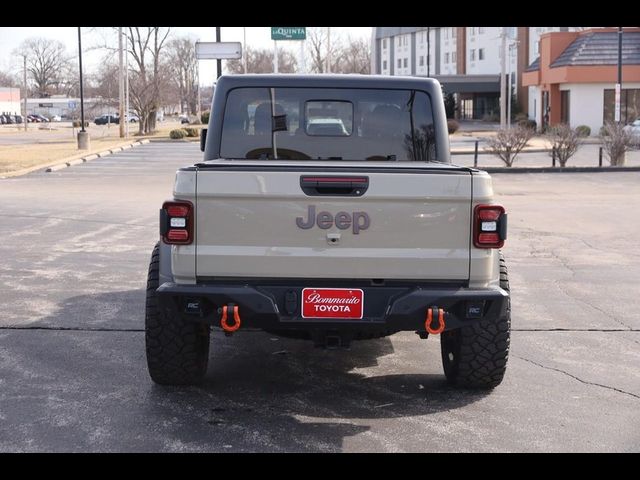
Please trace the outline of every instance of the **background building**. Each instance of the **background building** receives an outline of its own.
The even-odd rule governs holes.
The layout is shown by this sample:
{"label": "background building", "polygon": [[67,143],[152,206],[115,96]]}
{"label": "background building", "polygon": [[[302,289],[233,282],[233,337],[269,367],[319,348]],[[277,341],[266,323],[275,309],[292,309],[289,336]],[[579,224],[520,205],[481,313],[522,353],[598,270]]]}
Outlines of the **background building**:
{"label": "background building", "polygon": [[[604,122],[614,120],[615,85],[617,81],[618,47],[618,34],[616,28],[599,28],[576,32],[544,33],[540,39],[539,56],[533,60],[523,77],[523,86],[529,87],[529,115],[540,126],[566,123],[574,127],[581,125],[589,126],[593,135],[597,135]],[[624,28],[622,39],[622,72],[621,121],[626,124],[640,117],[640,28]]]}
{"label": "background building", "polygon": [[0,114],[5,113],[16,115],[21,115],[21,107],[20,88],[0,88]]}
{"label": "background building", "polygon": [[455,93],[457,101],[456,117],[499,121],[500,74],[501,70],[501,36],[503,32],[506,36],[508,60],[504,71],[510,80],[514,99],[513,112],[521,111],[526,113],[529,107],[528,90],[521,85],[522,74],[538,55],[538,42],[540,35],[552,31],[574,31],[579,27],[374,27],[372,35],[372,74],[430,76],[440,80],[446,93]]}

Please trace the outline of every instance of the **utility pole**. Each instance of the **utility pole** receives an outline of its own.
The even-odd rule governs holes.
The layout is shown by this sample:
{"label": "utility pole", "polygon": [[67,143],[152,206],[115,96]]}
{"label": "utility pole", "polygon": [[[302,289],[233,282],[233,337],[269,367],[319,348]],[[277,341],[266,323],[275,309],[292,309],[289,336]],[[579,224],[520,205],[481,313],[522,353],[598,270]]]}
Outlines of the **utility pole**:
{"label": "utility pole", "polygon": [[507,96],[507,129],[511,129],[511,118],[512,98],[511,63],[511,50],[512,44],[510,43],[508,47],[508,52],[507,63],[508,61],[507,70],[508,93]]}
{"label": "utility pole", "polygon": [[427,27],[427,77],[430,77],[430,27]]}
{"label": "utility pole", "polygon": [[119,27],[118,33],[119,43],[119,119],[120,117],[119,126],[119,136],[124,139],[125,135],[125,124],[129,122],[128,115],[128,110],[125,115],[124,104],[124,76],[123,41],[123,34],[122,27]]}
{"label": "utility pole", "polygon": [[[128,116],[130,111],[129,100],[129,63],[128,59],[129,57],[128,53],[129,43],[129,38],[127,35],[126,39],[125,58],[125,107]],[[129,128],[130,122],[126,122],[125,128],[125,132],[127,139],[129,136]]]}
{"label": "utility pole", "polygon": [[246,75],[247,73],[247,64],[248,60],[247,57],[248,55],[246,41],[246,27],[243,27],[243,70]]}
{"label": "utility pole", "polygon": [[28,112],[27,111],[27,99],[28,95],[27,90],[27,80],[26,71],[27,73],[26,65],[27,59],[26,55],[23,55],[23,80],[24,102],[24,114],[23,118],[24,126],[24,130],[27,131],[27,123],[28,125],[27,116]]}
{"label": "utility pole", "polygon": [[331,27],[328,27],[328,37],[327,44],[328,48],[327,55],[328,62],[327,63],[327,71],[328,73],[332,73],[332,56],[331,35]]}
{"label": "utility pole", "polygon": [[[217,59],[217,78],[219,78],[222,74],[222,68],[221,59]],[[216,27],[216,42],[221,42],[221,27]],[[198,105],[198,109],[200,108]],[[199,84],[198,87],[199,89]]]}
{"label": "utility pole", "polygon": [[500,119],[501,129],[504,129],[506,124],[506,112],[505,91],[506,83],[505,79],[506,61],[506,27],[502,27],[501,36],[501,63],[500,86]]}
{"label": "utility pole", "polygon": [[274,40],[274,57],[273,61],[274,67],[274,73],[279,73],[278,70],[278,53],[277,42],[278,41]]}
{"label": "utility pole", "polygon": [[617,81],[615,89],[615,122],[620,124],[621,118],[621,95],[622,73],[622,27],[618,27],[618,62],[617,77]]}

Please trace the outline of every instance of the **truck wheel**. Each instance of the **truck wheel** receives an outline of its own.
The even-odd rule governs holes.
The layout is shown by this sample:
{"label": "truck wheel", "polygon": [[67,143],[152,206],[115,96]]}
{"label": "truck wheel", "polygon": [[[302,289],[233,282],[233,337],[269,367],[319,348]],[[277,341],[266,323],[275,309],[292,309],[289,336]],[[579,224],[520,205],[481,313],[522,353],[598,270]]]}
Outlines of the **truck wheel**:
{"label": "truck wheel", "polygon": [[[510,299],[508,299],[507,315],[496,322],[484,321],[454,330],[441,333],[441,351],[444,370],[447,380],[454,385],[468,388],[491,389],[500,384],[504,376],[508,357],[510,340]],[[502,253],[500,253],[500,287],[509,292],[509,287],[507,267]]]}
{"label": "truck wheel", "polygon": [[149,268],[147,284],[145,326],[146,354],[149,373],[154,382],[164,385],[184,385],[201,383],[207,370],[210,331],[208,326],[195,323],[186,322],[179,318],[160,314],[158,307],[156,291],[159,285],[159,243],[157,243],[153,251]]}

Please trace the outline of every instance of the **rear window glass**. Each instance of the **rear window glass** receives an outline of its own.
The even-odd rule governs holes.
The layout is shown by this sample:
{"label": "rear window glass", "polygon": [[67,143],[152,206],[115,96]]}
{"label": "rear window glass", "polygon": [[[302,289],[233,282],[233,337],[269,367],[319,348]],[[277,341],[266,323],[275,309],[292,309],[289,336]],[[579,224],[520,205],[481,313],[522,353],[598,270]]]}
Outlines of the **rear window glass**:
{"label": "rear window glass", "polygon": [[229,92],[225,108],[220,151],[222,158],[239,159],[351,160],[436,161],[435,132],[430,98],[424,91],[410,90],[293,88],[247,88],[235,88]]}

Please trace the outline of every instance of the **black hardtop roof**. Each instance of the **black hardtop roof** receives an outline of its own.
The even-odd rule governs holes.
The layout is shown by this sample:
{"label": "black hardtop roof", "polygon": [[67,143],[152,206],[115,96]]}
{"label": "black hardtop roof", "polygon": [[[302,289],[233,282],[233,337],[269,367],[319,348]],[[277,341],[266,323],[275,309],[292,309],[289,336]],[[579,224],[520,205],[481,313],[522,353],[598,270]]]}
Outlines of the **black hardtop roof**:
{"label": "black hardtop roof", "polygon": [[392,89],[415,89],[422,90],[441,89],[438,80],[428,78],[376,75],[344,74],[311,74],[307,75],[295,74],[238,74],[236,75],[224,75],[219,78],[216,87],[227,90],[240,87],[298,87],[321,88],[369,88]]}

